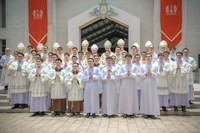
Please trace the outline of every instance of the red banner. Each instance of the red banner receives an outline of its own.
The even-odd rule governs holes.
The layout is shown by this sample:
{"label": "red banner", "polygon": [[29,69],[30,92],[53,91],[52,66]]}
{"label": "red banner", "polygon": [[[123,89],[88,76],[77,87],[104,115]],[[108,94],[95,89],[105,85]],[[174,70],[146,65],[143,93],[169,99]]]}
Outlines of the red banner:
{"label": "red banner", "polygon": [[168,43],[168,47],[171,48],[171,47],[175,47],[179,44],[182,39],[182,0],[160,0],[160,14],[161,32],[161,39],[166,41]]}
{"label": "red banner", "polygon": [[43,43],[41,44],[45,45],[47,41],[47,20],[48,22],[47,13],[47,0],[29,0],[28,7],[29,5],[29,41],[32,46],[36,49],[37,49],[37,44],[39,43]]}

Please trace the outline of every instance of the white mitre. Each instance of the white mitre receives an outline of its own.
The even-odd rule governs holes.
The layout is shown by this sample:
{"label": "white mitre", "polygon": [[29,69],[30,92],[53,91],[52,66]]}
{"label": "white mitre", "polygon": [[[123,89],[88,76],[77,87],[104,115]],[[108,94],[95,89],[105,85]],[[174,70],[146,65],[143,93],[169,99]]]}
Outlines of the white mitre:
{"label": "white mitre", "polygon": [[168,44],[167,43],[165,40],[162,40],[159,45],[159,47],[167,47]]}
{"label": "white mitre", "polygon": [[44,47],[42,43],[38,43],[37,48],[37,50],[43,50],[43,46]]}
{"label": "white mitre", "polygon": [[125,45],[125,43],[123,39],[119,39],[117,43],[118,46],[123,45]]}
{"label": "white mitre", "polygon": [[25,47],[23,43],[21,41],[17,46],[18,49],[21,50],[25,49]]}
{"label": "white mitre", "polygon": [[131,46],[135,46],[138,50],[140,49],[140,45],[136,42]]}
{"label": "white mitre", "polygon": [[111,48],[112,46],[111,42],[108,40],[104,43],[104,48]]}
{"label": "white mitre", "polygon": [[88,47],[89,46],[89,42],[87,40],[83,40],[82,43],[83,48],[84,47]]}
{"label": "white mitre", "polygon": [[70,40],[67,44],[67,48],[73,48],[74,47],[74,43],[71,41]]}
{"label": "white mitre", "polygon": [[53,44],[53,49],[56,49],[61,46],[56,42]]}
{"label": "white mitre", "polygon": [[152,45],[151,41],[147,41],[145,44],[145,47],[153,47],[153,43]]}
{"label": "white mitre", "polygon": [[98,46],[95,44],[94,43],[91,47],[91,50],[98,50]]}

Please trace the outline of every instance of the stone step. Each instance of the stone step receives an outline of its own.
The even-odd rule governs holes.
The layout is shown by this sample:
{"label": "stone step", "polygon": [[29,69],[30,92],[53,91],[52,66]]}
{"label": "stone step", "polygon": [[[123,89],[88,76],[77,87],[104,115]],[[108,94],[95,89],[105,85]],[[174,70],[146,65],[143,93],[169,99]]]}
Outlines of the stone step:
{"label": "stone step", "polygon": [[7,99],[7,94],[0,94],[0,100]]}
{"label": "stone step", "polygon": [[0,113],[29,113],[29,109],[28,108],[24,109],[12,109],[11,110],[12,106],[0,106]]}
{"label": "stone step", "polygon": [[0,106],[11,106],[11,105],[8,99],[7,99],[2,100],[1,98],[0,102]]}
{"label": "stone step", "polygon": [[193,101],[200,101],[200,95],[196,95],[194,96],[195,100]]}
{"label": "stone step", "polygon": [[196,95],[200,95],[200,91],[195,91],[194,94]]}
{"label": "stone step", "polygon": [[0,94],[7,94],[7,89],[6,91],[4,90],[0,90]]}

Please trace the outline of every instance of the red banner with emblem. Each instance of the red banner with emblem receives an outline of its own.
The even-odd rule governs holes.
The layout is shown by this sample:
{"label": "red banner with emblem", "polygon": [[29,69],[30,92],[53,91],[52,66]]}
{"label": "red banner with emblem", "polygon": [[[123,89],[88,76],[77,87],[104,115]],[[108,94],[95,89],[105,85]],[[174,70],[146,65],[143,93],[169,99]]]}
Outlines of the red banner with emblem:
{"label": "red banner with emblem", "polygon": [[175,47],[179,44],[182,39],[182,0],[160,0],[160,14],[161,32],[161,39],[166,41],[168,43],[168,47],[171,48],[171,47]]}
{"label": "red banner with emblem", "polygon": [[37,44],[39,43],[43,43],[41,44],[45,45],[47,41],[47,26],[48,22],[47,13],[47,0],[29,0],[28,4],[29,8],[29,41],[32,46],[36,49],[37,49]]}

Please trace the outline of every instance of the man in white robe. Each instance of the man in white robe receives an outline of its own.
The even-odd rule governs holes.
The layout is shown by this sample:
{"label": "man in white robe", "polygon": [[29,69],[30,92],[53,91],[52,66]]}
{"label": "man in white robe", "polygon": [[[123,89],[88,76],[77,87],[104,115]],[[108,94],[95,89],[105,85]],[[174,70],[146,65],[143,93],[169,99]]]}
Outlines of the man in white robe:
{"label": "man in white robe", "polygon": [[33,46],[29,45],[27,47],[27,52],[23,55],[25,55],[25,60],[27,61],[32,58],[31,50],[32,51],[33,50]]}
{"label": "man in white robe", "polygon": [[56,65],[55,69],[50,70],[50,73],[48,74],[49,80],[52,86],[51,87],[51,101],[52,99],[51,106],[51,110],[55,112],[51,115],[53,116],[61,116],[65,114],[66,110],[66,91],[67,91],[66,87],[64,83],[66,72],[66,70],[62,68],[61,63],[62,65],[62,60],[59,58],[55,60]]}
{"label": "man in white robe", "polygon": [[168,80],[168,76],[170,71],[170,67],[169,63],[165,62],[164,62],[163,58],[163,54],[161,53],[159,53],[158,56],[158,62],[157,60],[159,71],[159,75],[157,77],[157,83],[159,98],[159,104],[163,111],[165,112],[169,111],[167,109],[168,106],[169,108],[169,95]]}
{"label": "man in white robe", "polygon": [[11,104],[14,105],[11,109],[19,108],[23,109],[23,108],[27,107],[28,101],[28,95],[29,97],[28,90],[28,82],[27,78],[28,74],[27,71],[28,63],[24,61],[24,54],[19,52],[18,55],[18,61],[16,61],[11,64],[10,65],[8,69],[9,69],[9,73],[11,78],[12,78],[12,81],[10,89],[10,96]]}
{"label": "man in white robe", "polygon": [[191,100],[194,100],[194,85],[193,87],[194,81],[194,75],[193,71],[197,68],[197,63],[194,58],[190,57],[189,54],[189,49],[187,48],[185,48],[182,50],[183,54],[183,60],[186,62],[190,65],[190,71],[188,75],[189,89],[189,101],[190,99],[189,103],[192,104]]}
{"label": "man in white robe", "polygon": [[154,116],[160,115],[159,102],[158,98],[158,94],[156,78],[158,74],[158,69],[159,71],[157,64],[154,64],[152,61],[152,55],[149,53],[147,53],[146,56],[146,64],[142,66],[140,71],[141,73],[141,78],[144,85],[143,86],[141,89],[141,102],[140,113],[146,115],[143,117],[147,119],[150,118],[155,119],[156,117]]}
{"label": "man in white robe", "polygon": [[189,95],[188,97],[189,90],[187,77],[190,71],[190,65],[186,62],[182,60],[183,54],[182,52],[177,52],[176,55],[176,62],[173,63],[171,67],[172,71],[172,87],[170,91],[171,92],[170,101],[170,105],[173,106],[174,106],[174,111],[178,111],[178,107],[182,106],[181,107],[182,112],[186,112],[186,107],[189,107]]}
{"label": "man in white robe", "polygon": [[169,57],[172,61],[176,61],[176,47],[171,47],[170,49],[170,53]]}
{"label": "man in white robe", "polygon": [[84,113],[87,113],[86,118],[90,117],[91,114],[94,119],[96,113],[99,113],[99,90],[98,81],[100,77],[100,72],[98,67],[94,67],[94,60],[93,58],[89,58],[88,60],[88,64],[89,66],[84,72],[84,79],[86,83],[85,85],[84,98]]}
{"label": "man in white robe", "polygon": [[9,48],[5,48],[5,56],[4,54],[1,58],[1,60],[0,64],[2,68],[1,77],[1,85],[5,87],[5,90],[9,89],[8,88],[8,68],[10,64],[14,59],[14,57],[15,56],[11,55],[10,49]]}
{"label": "man in white robe", "polygon": [[71,113],[72,116],[76,115],[75,114],[75,113],[79,115],[83,110],[83,74],[80,70],[79,72],[79,64],[75,62],[74,61],[72,65],[72,69],[71,71],[67,71],[66,74],[65,81],[68,91],[68,113]]}
{"label": "man in white robe", "polygon": [[103,68],[101,72],[101,77],[103,86],[102,101],[102,107],[103,117],[104,117],[108,116],[109,118],[112,117],[117,114],[118,110],[116,109],[118,109],[117,104],[118,106],[118,93],[116,81],[118,74],[117,76],[117,72],[118,70],[114,67],[112,65],[112,57],[107,57],[106,60],[106,67]]}
{"label": "man in white robe", "polygon": [[30,93],[31,98],[30,103],[30,112],[32,112],[34,113],[30,116],[44,116],[46,111],[48,111],[48,106],[47,91],[48,93],[47,86],[47,82],[48,78],[47,69],[46,69],[43,64],[42,66],[43,60],[42,58],[37,58],[36,61],[36,67],[33,68],[30,73],[28,77],[28,78],[32,84],[34,84],[30,89]]}
{"label": "man in white robe", "polygon": [[134,117],[136,113],[137,115],[139,112],[138,100],[137,87],[136,82],[136,78],[138,74],[138,71],[136,66],[131,63],[132,59],[132,55],[128,54],[125,57],[126,63],[120,68],[120,72],[119,75],[122,80],[121,83],[119,97],[119,108],[118,113],[122,113],[124,114],[123,117],[125,118],[130,117]]}
{"label": "man in white robe", "polygon": [[137,72],[138,74],[136,78],[136,83],[138,98],[138,104],[140,110],[141,96],[141,89],[143,85],[142,81],[139,74],[140,74],[140,69],[142,65],[140,62],[140,55],[138,54],[137,53],[134,57],[135,61],[134,65],[137,67]]}

